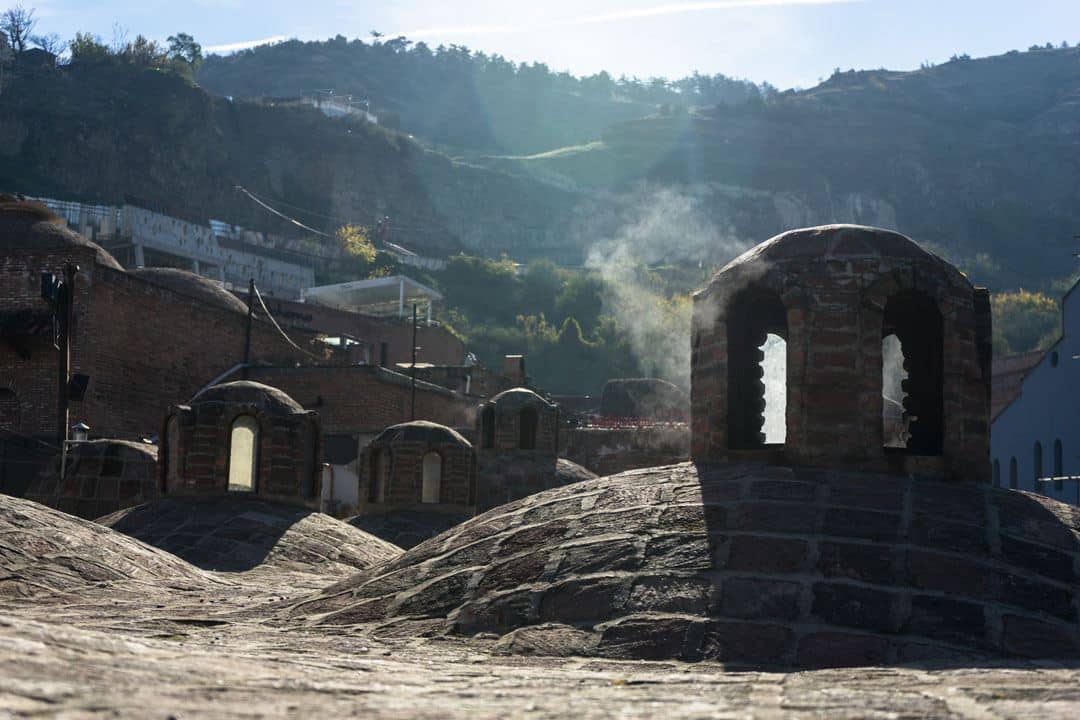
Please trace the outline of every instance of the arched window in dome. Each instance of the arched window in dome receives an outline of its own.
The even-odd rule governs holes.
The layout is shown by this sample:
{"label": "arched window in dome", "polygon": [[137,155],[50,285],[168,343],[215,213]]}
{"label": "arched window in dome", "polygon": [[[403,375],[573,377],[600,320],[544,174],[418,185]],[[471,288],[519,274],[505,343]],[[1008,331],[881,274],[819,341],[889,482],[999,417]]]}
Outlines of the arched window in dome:
{"label": "arched window in dome", "polygon": [[19,427],[19,411],[18,398],[13,390],[6,388],[0,388],[0,429],[12,431],[18,431]]}
{"label": "arched window in dome", "polygon": [[538,415],[536,409],[531,407],[526,407],[521,409],[519,416],[519,449],[531,450],[536,448],[538,421]]}
{"label": "arched window in dome", "polygon": [[386,498],[390,463],[389,450],[382,448],[376,447],[371,450],[370,459],[368,495],[368,501],[372,503],[384,503]]}
{"label": "arched window in dome", "polygon": [[[1055,439],[1053,451],[1053,476],[1056,478],[1062,478],[1064,474],[1063,467],[1063,452],[1062,441],[1059,439]],[[1054,490],[1060,493],[1063,489],[1063,480],[1059,479],[1054,479]]]}
{"label": "arched window in dome", "polygon": [[728,407],[728,444],[731,449],[751,449],[784,444],[786,439],[787,365],[787,341],[788,333],[786,311],[778,293],[759,289],[750,289],[739,293],[729,305],[727,313]]}
{"label": "arched window in dome", "polygon": [[1044,486],[1038,481],[1044,477],[1043,468],[1043,449],[1040,441],[1036,441],[1033,446],[1033,489],[1037,492],[1041,492]]}
{"label": "arched window in dome", "polygon": [[943,407],[943,377],[944,355],[943,318],[934,300],[921,291],[905,290],[890,297],[886,303],[882,329],[882,364],[883,430],[884,446],[920,455],[940,455],[943,450],[944,430]]}
{"label": "arched window in dome", "polygon": [[181,477],[180,421],[176,415],[171,415],[166,423],[165,436],[165,488],[166,492],[179,486]]}
{"label": "arched window in dome", "polygon": [[423,456],[422,465],[422,482],[421,503],[439,503],[441,499],[441,485],[443,458],[437,451],[429,451]]}
{"label": "arched window in dome", "polygon": [[481,414],[481,447],[487,449],[494,448],[495,444],[495,416],[494,407],[486,406]]}
{"label": "arched window in dome", "polygon": [[228,477],[228,491],[233,492],[255,492],[257,487],[259,428],[257,419],[250,415],[240,415],[233,422],[230,429],[230,439]]}

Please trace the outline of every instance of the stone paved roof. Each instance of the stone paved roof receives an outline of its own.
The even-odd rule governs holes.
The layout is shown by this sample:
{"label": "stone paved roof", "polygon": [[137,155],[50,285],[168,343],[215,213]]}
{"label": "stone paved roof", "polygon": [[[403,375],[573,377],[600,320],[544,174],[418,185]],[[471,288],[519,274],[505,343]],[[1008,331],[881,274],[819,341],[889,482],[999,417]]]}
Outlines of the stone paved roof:
{"label": "stone paved roof", "polygon": [[322,513],[246,497],[221,497],[217,498],[165,498],[114,513],[97,522],[176,556],[204,570],[240,572],[279,566],[289,569],[338,576],[380,565],[401,553],[400,548]]}
{"label": "stone paved roof", "polygon": [[358,575],[291,609],[292,617],[330,627],[360,623],[418,623],[435,632],[501,634],[508,645],[529,652],[633,658],[734,661],[805,667],[859,665],[984,654],[1080,658],[1077,594],[1080,589],[1080,510],[1039,496],[972,484],[917,481],[866,473],[736,465],[701,468],[686,464],[630,472],[550,490],[493,510],[416,547],[386,565]]}

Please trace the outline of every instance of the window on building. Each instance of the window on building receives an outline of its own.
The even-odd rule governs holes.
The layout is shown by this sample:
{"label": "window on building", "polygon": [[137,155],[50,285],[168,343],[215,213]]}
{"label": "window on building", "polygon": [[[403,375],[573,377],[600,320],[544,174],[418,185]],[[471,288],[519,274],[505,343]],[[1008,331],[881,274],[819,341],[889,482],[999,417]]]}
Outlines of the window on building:
{"label": "window on building", "polygon": [[1000,464],[998,460],[994,458],[992,465],[992,479],[994,487],[1001,487]]}
{"label": "window on building", "polygon": [[316,433],[313,425],[309,425],[305,428],[304,435],[304,455],[303,474],[301,491],[304,498],[310,498],[314,496],[315,492],[315,477],[318,470],[318,459],[316,456]]}
{"label": "window on building", "polygon": [[495,413],[493,408],[489,406],[484,409],[481,415],[481,422],[482,448],[494,448],[495,444]]}
{"label": "window on building", "polygon": [[374,503],[384,503],[387,492],[389,459],[388,452],[380,448],[374,448],[371,453],[370,458],[368,497],[368,501]]}
{"label": "window on building", "polygon": [[727,310],[728,408],[728,442],[731,449],[751,449],[782,444],[786,441],[787,357],[786,341],[788,333],[785,307],[776,293],[758,289],[751,289],[739,293],[732,301]]}
{"label": "window on building", "polygon": [[[1060,478],[1064,476],[1063,463],[1063,454],[1062,441],[1059,439],[1055,439],[1053,451],[1053,474],[1055,478]],[[1059,479],[1054,479],[1054,490],[1060,493],[1063,489],[1063,480]]]}
{"label": "window on building", "polygon": [[123,473],[123,460],[121,457],[121,446],[113,444],[108,446],[104,451],[100,473],[104,477],[120,477]]}
{"label": "window on building", "polygon": [[537,411],[531,407],[527,407],[520,410],[519,421],[519,448],[530,450],[536,448],[538,421]]}
{"label": "window on building", "polygon": [[228,490],[236,492],[255,492],[257,488],[257,475],[259,428],[257,419],[250,415],[241,415],[233,421],[230,431],[230,446],[228,476]]}
{"label": "window on building", "polygon": [[168,418],[166,426],[165,437],[166,487],[166,491],[178,486],[181,481],[181,471],[180,422],[178,416],[174,415]]}
{"label": "window on building", "polygon": [[13,390],[5,388],[0,389],[0,429],[12,431],[19,431],[19,409],[17,397]]}
{"label": "window on building", "polygon": [[1009,487],[1012,489],[1018,489],[1018,475],[1017,460],[1014,456],[1010,458],[1009,475]]}
{"label": "window on building", "polygon": [[422,484],[421,503],[440,503],[441,497],[442,457],[437,451],[430,451],[423,456],[422,467]]}
{"label": "window on building", "polygon": [[1042,490],[1043,486],[1037,481],[1044,477],[1043,468],[1043,449],[1040,441],[1035,441],[1033,448],[1033,489],[1038,492]]}
{"label": "window on building", "polygon": [[[883,415],[886,447],[901,448],[912,454],[937,455],[942,453],[944,435],[943,402],[944,331],[942,315],[932,299],[920,291],[904,290],[890,297],[885,308],[882,331],[883,343],[883,399],[886,406]],[[887,366],[885,353],[887,348],[891,356]],[[901,420],[895,422],[897,411]],[[899,403],[899,408],[889,402]]]}

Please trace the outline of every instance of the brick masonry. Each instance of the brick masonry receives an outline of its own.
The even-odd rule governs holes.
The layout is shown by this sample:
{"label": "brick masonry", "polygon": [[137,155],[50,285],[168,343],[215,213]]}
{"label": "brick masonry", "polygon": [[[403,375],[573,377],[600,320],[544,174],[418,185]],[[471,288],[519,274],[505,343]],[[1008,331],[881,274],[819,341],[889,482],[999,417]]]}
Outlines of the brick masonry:
{"label": "brick masonry", "polygon": [[[428,422],[418,421],[391,426],[371,441],[362,454],[359,469],[360,497],[361,501],[360,514],[379,513],[397,509],[411,509],[473,514],[476,503],[476,459],[473,447],[463,436],[448,427]],[[424,457],[430,453],[436,453],[440,461],[440,474],[438,502],[423,503],[422,488]]]}
{"label": "brick masonry", "polygon": [[157,446],[141,443],[113,440],[96,440],[70,444],[67,456],[67,466],[62,481],[59,472],[59,461],[51,465],[29,485],[25,495],[28,499],[85,519],[95,519],[116,511],[156,499],[158,495]]}
{"label": "brick masonry", "polygon": [[[986,482],[989,477],[990,316],[986,291],[974,288],[957,269],[897,233],[853,226],[829,226],[785,233],[759,245],[721,270],[706,289],[695,295],[692,325],[692,457],[701,463],[754,458],[793,464],[849,468]],[[885,314],[889,299],[906,291],[928,298],[940,313],[943,322],[942,413],[942,452],[934,456],[890,453],[884,449],[882,382],[882,342]],[[757,291],[777,300],[786,315],[787,371],[786,444],[780,452],[733,450],[729,425],[729,310],[743,291]]]}
{"label": "brick masonry", "polygon": [[698,660],[788,666],[819,667],[982,657],[1080,658],[1080,512],[1041,496],[987,487],[851,471],[740,465],[701,467],[688,463],[672,467],[638,470],[553,490],[495,509],[406,554],[383,572],[364,575],[296,610],[302,616],[329,612],[325,624],[352,623],[365,608],[382,608],[367,620],[428,619],[432,627],[465,634],[527,632],[549,654],[595,654],[607,657]]}
{"label": "brick masonry", "polygon": [[253,491],[241,494],[318,509],[321,490],[322,433],[318,414],[306,411],[280,390],[249,381],[238,381],[215,386],[201,393],[187,405],[176,406],[166,416],[162,427],[158,485],[161,496],[229,496],[229,465],[234,423],[241,418],[254,417],[257,427],[255,462],[257,467]]}

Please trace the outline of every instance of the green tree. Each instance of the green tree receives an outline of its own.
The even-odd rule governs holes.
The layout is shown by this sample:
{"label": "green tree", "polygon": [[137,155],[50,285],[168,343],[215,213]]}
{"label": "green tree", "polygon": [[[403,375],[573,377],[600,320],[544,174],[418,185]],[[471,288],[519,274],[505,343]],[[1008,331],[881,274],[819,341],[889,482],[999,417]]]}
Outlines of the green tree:
{"label": "green tree", "polygon": [[7,37],[8,43],[15,52],[24,52],[31,41],[32,34],[37,22],[34,16],[35,9],[26,9],[20,5],[15,6],[0,13],[0,29]]}
{"label": "green tree", "polygon": [[192,72],[199,69],[203,61],[202,46],[186,32],[179,32],[167,37],[168,47],[166,54],[173,64],[184,63]]}
{"label": "green tree", "polygon": [[366,227],[351,224],[340,227],[335,234],[349,255],[362,261],[366,264],[374,263],[377,252]]}
{"label": "green tree", "polygon": [[521,276],[522,284],[520,305],[527,313],[542,314],[550,318],[555,317],[556,313],[555,302],[565,282],[564,273],[551,260],[543,259],[530,262]]}
{"label": "green tree", "polygon": [[991,300],[995,354],[1002,355],[1044,349],[1056,341],[1060,333],[1060,313],[1058,303],[1043,293],[1021,289],[1015,292],[999,293],[992,296]]}
{"label": "green tree", "polygon": [[596,327],[603,309],[604,283],[601,277],[594,273],[582,273],[571,276],[564,285],[556,300],[556,316],[564,318],[574,316],[586,332],[591,332]]}
{"label": "green tree", "polygon": [[69,48],[72,64],[83,64],[104,62],[110,58],[109,48],[103,43],[99,37],[88,33],[77,32],[74,38],[69,44]]}

